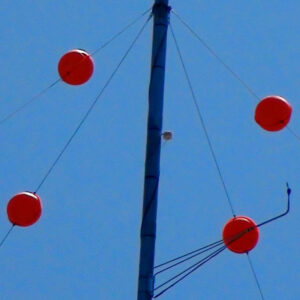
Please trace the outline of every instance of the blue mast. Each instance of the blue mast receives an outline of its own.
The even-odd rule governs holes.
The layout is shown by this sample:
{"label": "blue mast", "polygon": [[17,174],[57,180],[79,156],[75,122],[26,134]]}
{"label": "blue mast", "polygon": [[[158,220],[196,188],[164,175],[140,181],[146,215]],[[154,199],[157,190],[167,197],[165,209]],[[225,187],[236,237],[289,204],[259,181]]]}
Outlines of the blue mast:
{"label": "blue mast", "polygon": [[138,284],[138,300],[152,300],[154,283],[153,273],[155,249],[156,228],[157,205],[160,169],[160,158],[163,112],[164,87],[166,55],[167,36],[170,8],[168,5],[169,0],[155,0],[152,13],[154,18],[153,29],[152,55],[150,84],[149,89],[149,105],[147,131],[147,140],[145,166],[144,192],[141,231],[140,236],[141,240],[140,251],[139,275]]}

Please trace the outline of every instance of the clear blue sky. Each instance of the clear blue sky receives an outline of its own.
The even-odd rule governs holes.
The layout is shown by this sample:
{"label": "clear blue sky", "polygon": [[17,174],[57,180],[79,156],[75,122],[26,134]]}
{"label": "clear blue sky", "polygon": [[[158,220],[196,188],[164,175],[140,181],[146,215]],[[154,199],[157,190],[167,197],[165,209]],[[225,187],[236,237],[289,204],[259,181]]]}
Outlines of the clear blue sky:
{"label": "clear blue sky", "polygon": [[[150,24],[81,130],[39,193],[43,201],[43,214],[38,223],[29,228],[15,228],[0,252],[0,299],[10,300],[55,299],[102,299],[107,300],[136,299],[139,244],[139,233],[143,186],[143,173],[151,36]],[[253,121],[253,114],[257,101],[172,17],[172,23],[182,48],[185,59],[236,213],[251,217],[258,223],[283,211],[286,204],[285,182],[289,182],[293,190],[291,212],[287,217],[262,228],[259,245],[250,253],[266,299],[279,300],[296,300],[300,295],[299,278],[300,260],[299,247],[300,207],[299,203],[300,143],[286,130],[276,133],[263,132]],[[80,47],[91,52],[151,5],[152,1],[33,1],[2,1],[0,12],[0,119],[57,79],[57,61],[67,50]],[[165,102],[164,128],[173,131],[174,139],[162,147],[156,262],[160,262],[220,239],[223,226],[231,214],[198,119],[178,60],[173,41],[169,37]],[[169,3],[261,97],[271,94],[280,94],[294,106],[290,127],[300,135],[299,68],[299,22],[300,4],[298,0],[238,1],[173,1]],[[34,190],[118,62],[143,22],[133,28],[95,57],[95,73],[86,85],[75,87],[60,83],[13,118],[0,126],[1,159],[0,187],[0,237],[4,236],[10,226],[6,214],[6,205],[11,196],[23,190]],[[245,255],[238,255],[226,251],[161,298],[166,300],[229,299],[255,300],[260,298]]]}

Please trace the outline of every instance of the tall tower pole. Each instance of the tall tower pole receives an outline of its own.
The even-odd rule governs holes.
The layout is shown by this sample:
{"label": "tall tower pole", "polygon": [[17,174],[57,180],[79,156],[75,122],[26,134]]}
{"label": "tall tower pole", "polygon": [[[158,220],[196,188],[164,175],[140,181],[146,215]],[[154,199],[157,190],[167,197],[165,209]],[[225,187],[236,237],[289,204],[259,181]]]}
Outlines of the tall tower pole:
{"label": "tall tower pole", "polygon": [[149,105],[147,131],[147,140],[145,166],[144,192],[141,231],[140,236],[141,240],[140,255],[138,290],[137,300],[152,300],[154,283],[153,272],[154,262],[156,231],[157,203],[160,169],[160,158],[163,110],[165,70],[166,54],[167,36],[170,8],[168,5],[169,0],[155,0],[153,8],[153,16],[154,20],[153,29],[152,55],[150,84],[149,89]]}

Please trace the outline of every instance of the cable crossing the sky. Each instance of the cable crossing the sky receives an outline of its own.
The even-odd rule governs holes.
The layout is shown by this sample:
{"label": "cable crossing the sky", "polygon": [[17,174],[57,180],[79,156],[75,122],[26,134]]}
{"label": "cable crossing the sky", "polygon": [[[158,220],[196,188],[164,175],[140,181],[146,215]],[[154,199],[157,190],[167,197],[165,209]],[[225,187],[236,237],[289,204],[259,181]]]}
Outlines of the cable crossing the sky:
{"label": "cable crossing the sky", "polygon": [[[151,273],[141,272],[139,278],[142,288],[138,292],[146,294],[152,298],[157,298],[178,284],[205,264],[220,254],[227,248],[233,252],[246,254],[251,270],[262,300],[265,300],[262,289],[249,254],[249,251],[255,247],[259,236],[258,228],[270,223],[288,214],[290,209],[290,198],[291,190],[287,183],[287,209],[282,213],[272,218],[266,220],[256,225],[250,218],[236,215],[226,183],[201,111],[200,106],[177,39],[173,28],[170,23],[171,32],[184,74],[191,94],[195,109],[203,130],[224,192],[233,217],[225,224],[222,235],[222,239],[184,254],[153,267],[155,247],[149,256],[150,251],[144,251],[146,260],[153,254],[153,261],[145,267],[143,262],[141,269],[150,269]],[[32,223],[23,219],[21,223],[13,221],[13,207],[12,203],[22,197],[36,197],[34,205],[40,205],[40,199],[36,194],[44,184],[94,109],[105,91],[112,81],[140,37],[152,17],[158,33],[165,26],[165,34],[157,35],[153,49],[152,57],[151,74],[156,68],[165,71],[165,52],[162,65],[156,62],[164,55],[160,54],[166,50],[167,30],[171,7],[161,1],[156,1],[152,11],[149,15],[151,8],[145,11],[90,54],[86,54],[82,61],[75,63],[66,73],[61,73],[59,67],[59,73],[61,77],[35,95],[14,111],[9,114],[0,121],[0,125],[13,117],[61,81],[75,85],[82,84],[72,81],[68,82],[62,75],[68,76],[80,67],[83,61],[86,62],[119,37],[131,27],[148,14],[148,17],[141,27],[126,51],[105,82],[98,94],[92,100],[79,122],[59,153],[45,173],[34,192],[25,192],[17,194],[10,200],[7,210],[8,217],[12,225],[0,242],[0,247],[2,247],[15,226],[30,226],[40,217],[36,216]],[[149,182],[150,192],[145,206],[143,207],[142,226],[148,222],[152,227],[141,232],[141,237],[147,239],[155,237],[156,231],[152,229],[156,223],[150,223],[147,217],[152,214],[155,218],[151,219],[156,221],[156,212],[153,214],[153,206],[156,210],[159,175],[159,171],[153,175],[145,172],[145,177]],[[215,52],[202,37],[177,14],[173,10],[173,13],[177,18],[202,45],[255,99],[261,100],[250,86]],[[170,278],[154,286],[153,278],[163,278],[158,276],[185,265],[185,267],[176,274],[172,274]],[[149,126],[150,130],[155,130],[160,134],[154,137],[159,137],[156,149],[160,155],[161,131],[161,126]],[[275,124],[279,128],[283,128],[289,120],[289,116]],[[275,131],[273,125],[263,124],[256,120],[259,125],[266,130]],[[157,86],[165,80],[156,81],[157,76],[151,77],[150,86],[154,81]],[[249,239],[247,246],[243,244],[245,240],[250,235],[255,238],[254,242]],[[163,21],[157,22],[163,11],[165,17]],[[157,91],[163,90],[156,87],[154,95],[159,98]],[[300,139],[289,127],[288,129],[299,141]],[[151,249],[151,244],[147,241],[145,248]],[[286,102],[287,111],[291,115],[291,109]],[[280,97],[274,96],[278,101],[285,102]],[[70,50],[79,53],[81,49]],[[148,153],[152,154],[152,145]],[[246,220],[246,227],[241,223]],[[155,246],[155,240],[150,242]],[[42,213],[40,207],[38,213]],[[235,231],[239,225],[240,229]],[[199,260],[200,255],[204,256]]]}
{"label": "cable crossing the sky", "polygon": [[92,111],[104,92],[109,85],[112,80],[128,55],[141,35],[152,16],[153,15],[150,15],[145,22],[142,27],[139,31],[127,50],[106,82],[101,90],[92,103],[82,119],[74,131],[61,151],[54,161],[37,187],[34,193],[37,193],[48,177],[49,176],[60,159],[69,146],[76,135]]}
{"label": "cable crossing the sky", "polygon": [[197,98],[192,85],[191,80],[189,75],[185,64],[183,58],[180,48],[173,29],[172,25],[170,23],[170,27],[172,35],[181,64],[188,84],[192,97],[197,113],[199,119],[202,127],[205,134],[206,139],[218,173],[223,188],[229,205],[233,216],[236,216],[231,199],[230,198],[228,190],[217,159],[214,149],[207,130],[203,117],[201,113]]}
{"label": "cable crossing the sky", "polygon": [[110,44],[117,38],[120,36],[135,24],[139,21],[146,15],[150,12],[151,12],[152,8],[149,8],[140,15],[137,17],[131,22],[118,32],[114,35],[106,42],[97,49],[91,53],[91,56],[93,56],[102,50]]}
{"label": "cable crossing the sky", "polygon": [[173,10],[172,11],[173,15],[175,15],[180,22],[185,26],[200,43],[208,50],[210,54],[216,58],[219,62],[236,80],[242,84],[242,85],[255,99],[260,100],[260,98],[254,91],[237,73],[227,64],[225,62],[208,44],[198,33]]}
{"label": "cable crossing the sky", "polygon": [[[261,99],[255,91],[250,86],[245,80],[243,80],[239,74],[233,70],[233,68],[229,66],[213,48],[205,41],[203,37],[202,37],[177,13],[173,10],[172,9],[172,14],[179,20],[184,27],[188,29],[188,30],[201,44],[225,69],[247,90],[249,94],[255,98],[256,100],[261,101]],[[290,134],[295,137],[299,142],[300,140],[300,136],[295,133],[288,125],[287,127],[286,127]]]}
{"label": "cable crossing the sky", "polygon": [[178,260],[194,254],[197,253],[199,253],[199,251],[203,251],[208,248],[212,247],[217,246],[223,243],[223,240],[220,240],[213,243],[209,244],[205,246],[189,252],[173,259],[167,261],[154,267],[156,269],[166,265],[174,262]]}
{"label": "cable crossing the sky", "polygon": [[[45,88],[43,89],[24,103],[1,119],[0,120],[0,126],[12,118],[18,113],[24,109],[47,92],[52,88],[62,81],[62,79],[61,78],[57,78],[54,82],[50,84]],[[105,42],[98,48],[91,53],[90,56],[94,56],[100,52],[114,41],[139,21],[152,10],[149,8],[124,27]],[[78,66],[74,66],[73,70],[80,65],[80,63],[76,65]]]}
{"label": "cable crossing the sky", "polygon": [[[251,240],[254,237],[253,232],[255,233],[259,227],[266,225],[288,214],[290,209],[290,201],[291,189],[287,183],[287,207],[284,212],[276,216],[266,220],[256,225],[255,223],[249,223],[250,225],[239,231],[233,234],[226,234],[227,230],[228,222],[223,229],[223,239],[199,248],[162,263],[153,268],[158,271],[153,275],[157,278],[161,274],[189,262],[202,254],[207,253],[207,255],[186,268],[165,281],[155,286],[154,291],[156,291],[154,298],[157,298],[173,287],[193,273],[207,262],[221,253],[227,248],[232,251],[238,253],[243,253],[247,255],[252,274],[258,288],[262,300],[265,300],[259,281],[252,262],[250,258],[249,253],[252,248],[248,248],[237,252],[234,250],[239,248],[238,244],[241,242],[240,246],[244,247],[243,244],[247,240],[244,240],[252,234]],[[238,220],[238,216],[237,218],[233,218],[233,220]],[[255,247],[256,243],[252,246]]]}
{"label": "cable crossing the sky", "polygon": [[[154,275],[155,276],[159,275],[159,274],[171,269],[181,264],[198,256],[215,248],[221,245],[224,245],[224,241],[222,239],[221,241],[213,244],[214,245],[209,245],[204,247],[200,250],[196,251],[193,251],[194,254],[191,255],[190,253],[180,257],[172,260],[173,261],[175,261],[179,260],[179,261],[169,266],[164,268],[161,270],[157,271]],[[154,268],[158,268],[164,265],[166,265],[171,263],[170,261]],[[182,257],[186,257],[184,259],[180,260]],[[187,257],[185,256],[189,256]]]}
{"label": "cable crossing the sky", "polygon": [[250,257],[250,254],[248,253],[246,253],[247,257],[251,270],[252,273],[256,283],[258,289],[262,300],[265,300],[265,297],[264,297],[262,289],[257,276],[256,272],[254,268],[254,266]]}
{"label": "cable crossing the sky", "polygon": [[[33,193],[29,192],[24,192],[17,194],[12,198],[10,200],[7,207],[7,211],[9,219],[12,225],[0,242],[0,247],[2,247],[15,226],[30,226],[38,220],[41,214],[41,201],[37,193],[45,182],[67,149],[94,108],[106,89],[109,85],[138,40],[152,17],[152,13],[150,13],[146,20],[132,41],[117,65],[107,80],[99,93],[91,104],[89,108],[60,152],[49,168]],[[64,78],[57,80],[32,98],[12,113],[0,121],[0,125],[4,122],[13,117],[16,113],[20,111],[59,82]],[[107,46],[114,40],[136,23],[150,11],[150,9],[148,9],[130,23],[119,32],[116,34],[93,53],[94,54],[105,48]],[[25,203],[32,209],[32,213],[27,220],[22,217],[22,211],[18,209],[19,205],[25,205],[21,203]],[[71,69],[73,72],[73,67]]]}
{"label": "cable crossing the sky", "polygon": [[12,225],[6,234],[3,238],[0,243],[0,247],[2,247],[2,246],[7,239],[10,234],[15,226],[15,224],[12,224]]}
{"label": "cable crossing the sky", "polygon": [[[211,259],[215,257],[226,249],[226,246],[221,246],[216,250],[202,259],[171,278],[158,286],[154,288],[154,291],[158,290],[169,283],[170,283],[176,279],[178,279],[177,280],[161,291],[152,298],[157,298],[180,282],[193,273],[207,262],[211,260]],[[179,279],[176,278],[180,277],[179,278]]]}
{"label": "cable crossing the sky", "polygon": [[2,119],[0,121],[0,125],[1,125],[7,121],[15,116],[16,114],[24,109],[33,102],[48,91],[58,83],[62,80],[60,78],[58,79],[49,85],[49,86],[42,90],[32,97],[27,101],[16,109],[7,115]]}

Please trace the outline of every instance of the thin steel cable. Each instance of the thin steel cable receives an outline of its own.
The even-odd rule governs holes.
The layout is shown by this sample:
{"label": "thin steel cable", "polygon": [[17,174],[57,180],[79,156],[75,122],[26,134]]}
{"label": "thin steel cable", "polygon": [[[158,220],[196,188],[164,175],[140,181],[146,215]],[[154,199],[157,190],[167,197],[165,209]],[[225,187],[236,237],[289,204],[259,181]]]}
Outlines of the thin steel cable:
{"label": "thin steel cable", "polygon": [[58,79],[49,85],[49,86],[42,90],[32,97],[26,102],[13,111],[7,115],[2,119],[0,121],[0,125],[7,121],[13,117],[19,112],[25,108],[30,104],[36,100],[38,98],[44,94],[50,89],[56,85],[57,83],[61,81],[60,77],[59,79]]}
{"label": "thin steel cable", "polygon": [[140,20],[148,13],[152,10],[152,7],[145,11],[128,24],[122,29],[111,37],[108,41],[103,44],[98,48],[91,53],[91,56],[93,56],[102,50],[110,44],[117,38],[120,36],[135,24]]}
{"label": "thin steel cable", "polygon": [[50,167],[37,187],[34,193],[37,193],[48,177],[70,144],[88,117],[106,89],[107,88],[119,69],[126,58],[141,35],[152,16],[153,15],[150,15],[145,22],[130,45],[112,73],[95,99],[90,106],[88,110],[74,131],[61,151]]}
{"label": "thin steel cable", "polygon": [[223,242],[217,245],[212,246],[204,250],[200,251],[195,254],[188,257],[182,260],[167,267],[155,273],[154,276],[158,276],[157,275],[173,268],[179,265],[196,257],[202,254],[219,246],[223,244]]}
{"label": "thin steel cable", "polygon": [[223,243],[223,240],[219,240],[219,241],[209,244],[205,246],[189,252],[187,253],[170,260],[169,260],[154,267],[154,269],[157,268],[159,268],[166,265],[176,261],[180,259],[184,258],[197,252],[204,250],[209,247],[216,245],[217,246]]}
{"label": "thin steel cable", "polygon": [[188,276],[194,272],[203,265],[210,260],[215,257],[219,254],[226,249],[226,246],[223,246],[206,257],[197,263],[180,273],[175,276],[169,280],[155,288],[154,290],[156,290],[169,283],[180,276],[188,271],[190,271],[188,273],[184,275],[176,281],[153,297],[153,298],[157,298],[180,282]]}
{"label": "thin steel cable", "polygon": [[286,126],[286,127],[290,134],[292,134],[296,139],[300,140],[300,136],[295,133],[289,126]]}
{"label": "thin steel cable", "polygon": [[190,77],[183,59],[182,53],[180,49],[173,29],[172,24],[170,24],[170,27],[172,35],[182,67],[188,84],[193,100],[198,116],[205,134],[210,150],[212,156],[219,175],[220,180],[222,184],[226,197],[232,213],[234,217],[236,216],[229,194],[227,187],[220,168],[219,164],[217,160],[216,155],[209,136],[207,129],[198,104],[197,98],[192,85]]}
{"label": "thin steel cable", "polygon": [[[231,244],[239,239],[253,229],[252,227],[251,227],[247,229],[230,237],[230,241],[229,242],[227,241],[226,245],[225,245],[221,247],[202,259],[186,269],[160,285],[153,290],[156,290],[171,282],[175,279],[183,275],[182,277],[155,296],[153,297],[156,298],[158,297],[175,285],[181,281],[189,275],[195,271],[201,266],[207,262],[227,248]],[[189,271],[190,269],[191,270],[190,272],[184,275],[183,274]],[[159,273],[155,274],[156,275]]]}
{"label": "thin steel cable", "polygon": [[0,243],[0,247],[2,247],[2,246],[7,239],[10,234],[12,231],[15,225],[13,224],[4,237],[1,241]]}
{"label": "thin steel cable", "polygon": [[226,247],[227,247],[231,244],[239,239],[252,230],[256,227],[259,227],[257,226],[253,227],[250,227],[240,232],[230,236],[225,240],[223,239],[217,242],[208,245],[193,251],[181,256],[154,267],[154,269],[157,268],[161,267],[176,261],[182,258],[187,257],[186,259],[181,260],[181,261],[163,269],[154,274],[157,275],[174,267],[191,259],[197,256],[215,248],[225,243],[226,243]]}
{"label": "thin steel cable", "polygon": [[247,256],[250,267],[254,278],[260,294],[262,300],[265,300],[262,290],[262,289],[257,276],[252,262],[250,258],[249,252],[248,254],[247,252]]}
{"label": "thin steel cable", "polygon": [[172,12],[178,19],[196,38],[209,52],[212,56],[214,56],[223,67],[241,84],[255,99],[260,100],[260,98],[246,82],[227,64],[224,61],[208,44],[190,25],[188,25],[173,9]]}
{"label": "thin steel cable", "polygon": [[234,234],[230,236],[225,240],[223,239],[216,242],[203,247],[173,259],[154,267],[154,269],[157,268],[164,266],[183,258],[189,256],[191,256],[187,258],[162,270],[154,274],[156,275],[172,268],[180,264],[197,256],[215,248],[225,243],[226,243],[226,247],[239,239],[252,230],[256,227],[259,227],[257,226],[253,227],[250,227],[240,232]]}
{"label": "thin steel cable", "polygon": [[[0,120],[0,125],[1,125],[7,121],[15,116],[16,114],[24,109],[38,98],[44,94],[58,83],[62,81],[60,77],[58,79],[32,97],[26,102]],[[94,56],[109,45],[116,39],[120,36],[139,21],[148,13],[150,12],[152,8],[149,8],[136,18],[128,24],[125,27],[115,34],[98,48],[91,53],[90,56]],[[80,65],[86,58],[86,57],[75,66],[74,69]]]}
{"label": "thin steel cable", "polygon": [[207,259],[214,257],[213,255],[214,255],[220,251],[222,248],[223,250],[227,247],[225,246],[223,246],[213,252],[192,265],[174,276],[158,286],[153,289],[155,290],[159,289],[185,273],[196,267],[200,264],[207,261]]}

